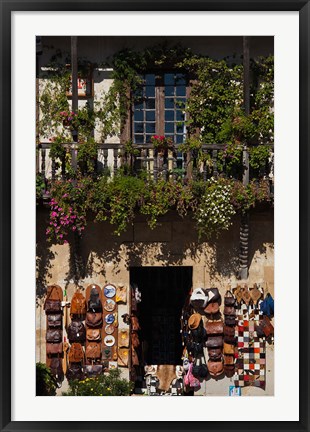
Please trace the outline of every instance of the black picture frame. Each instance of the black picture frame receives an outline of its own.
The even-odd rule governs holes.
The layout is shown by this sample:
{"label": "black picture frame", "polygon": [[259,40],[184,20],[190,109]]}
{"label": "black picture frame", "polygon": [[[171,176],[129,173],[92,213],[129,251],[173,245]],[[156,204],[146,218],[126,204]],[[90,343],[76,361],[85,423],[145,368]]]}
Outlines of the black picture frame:
{"label": "black picture frame", "polygon": [[[309,30],[310,14],[309,1],[301,0],[205,0],[188,2],[188,0],[159,0],[155,2],[140,0],[131,1],[119,0],[101,0],[47,1],[43,0],[29,1],[0,0],[1,26],[1,106],[0,127],[1,133],[0,156],[1,169],[0,192],[0,212],[1,216],[0,233],[0,265],[1,349],[0,368],[1,431],[50,431],[85,430],[89,431],[108,430],[186,430],[190,429],[214,431],[248,430],[253,431],[283,430],[310,431],[309,422],[309,302],[309,246],[308,242],[309,232],[309,174],[310,170],[309,147]],[[10,326],[11,318],[10,304],[11,300],[11,174],[11,65],[11,12],[16,11],[89,11],[98,11],[151,11],[295,11],[299,11],[300,35],[299,49],[300,57],[300,133],[299,138],[300,158],[299,162],[300,200],[299,275],[300,299],[299,305],[300,327],[299,347],[300,345],[299,375],[300,391],[299,396],[300,420],[295,422],[241,422],[153,422],[48,422],[11,422],[11,330]],[[289,379],[297,379],[292,374],[293,358],[287,358],[287,376],[289,393]],[[259,402],[253,404],[253,412],[259,413]],[[225,415],[229,421],[228,411]]]}

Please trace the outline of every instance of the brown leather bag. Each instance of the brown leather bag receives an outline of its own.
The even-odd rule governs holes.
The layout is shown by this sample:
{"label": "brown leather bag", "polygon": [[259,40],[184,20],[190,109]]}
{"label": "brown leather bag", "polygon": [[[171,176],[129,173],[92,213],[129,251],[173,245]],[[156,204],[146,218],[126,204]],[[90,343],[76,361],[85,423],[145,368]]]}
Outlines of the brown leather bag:
{"label": "brown leather bag", "polygon": [[224,355],[224,365],[233,365],[235,361],[234,356],[232,355]]}
{"label": "brown leather bag", "polygon": [[208,351],[209,360],[214,361],[218,361],[222,359],[222,349],[220,348],[209,348]]}
{"label": "brown leather bag", "polygon": [[86,336],[88,341],[101,341],[101,333],[100,329],[95,329],[89,328],[88,330],[87,328],[87,332]]}
{"label": "brown leather bag", "polygon": [[235,365],[224,365],[224,369],[225,375],[229,378],[233,377],[235,373]]}
{"label": "brown leather bag", "polygon": [[70,363],[80,362],[84,360],[84,353],[82,345],[79,343],[73,343],[70,348],[69,352],[68,359]]}
{"label": "brown leather bag", "polygon": [[84,343],[86,339],[86,330],[84,325],[82,321],[78,320],[72,320],[68,328],[67,333],[70,343],[77,342]]}
{"label": "brown leather bag", "polygon": [[235,315],[235,308],[232,306],[224,306],[224,315]]}
{"label": "brown leather bag", "polygon": [[222,361],[215,362],[211,361],[208,361],[208,367],[209,373],[211,377],[216,377],[220,376],[223,372],[224,370],[224,366]]}
{"label": "brown leather bag", "polygon": [[85,315],[86,313],[86,300],[83,294],[79,292],[75,292],[73,296],[71,301],[70,312],[72,314],[81,315]]}
{"label": "brown leather bag", "polygon": [[221,336],[211,336],[207,338],[206,344],[205,344],[207,348],[214,348],[223,346],[223,337]]}
{"label": "brown leather bag", "polygon": [[205,327],[207,334],[208,335],[223,334],[224,329],[223,322],[221,321],[207,321],[205,325]]}
{"label": "brown leather bag", "polygon": [[235,345],[236,343],[236,337],[234,336],[224,335],[224,341],[225,343]]}
{"label": "brown leather bag", "polygon": [[86,376],[90,378],[92,378],[96,377],[101,374],[102,374],[103,370],[103,365],[99,365],[98,364],[94,365],[86,365],[85,370]]}
{"label": "brown leather bag", "polygon": [[210,302],[206,307],[204,310],[205,313],[210,314],[214,314],[218,313],[219,309],[219,303],[217,302]]}
{"label": "brown leather bag", "polygon": [[233,355],[235,352],[235,346],[231,344],[229,344],[225,342],[224,341],[224,345],[223,350],[224,354],[229,354]]}
{"label": "brown leather bag", "polygon": [[133,315],[132,317],[131,315],[131,321],[132,329],[133,331],[137,331],[141,329],[140,328],[139,321],[137,317]]}
{"label": "brown leather bag", "polygon": [[233,326],[229,326],[225,325],[224,328],[224,335],[227,336],[235,336],[235,327]]}
{"label": "brown leather bag", "polygon": [[131,334],[131,343],[134,348],[136,348],[140,345],[140,341],[137,333],[133,332]]}
{"label": "brown leather bag", "polygon": [[101,343],[91,342],[87,344],[86,351],[86,358],[93,359],[99,359],[101,356]]}
{"label": "brown leather bag", "polygon": [[259,320],[259,323],[255,325],[255,329],[259,337],[264,337],[264,336],[268,338],[270,336],[274,334],[274,328],[270,320],[267,316],[263,316],[263,318]]}
{"label": "brown leather bag", "polygon": [[48,329],[46,333],[46,341],[49,343],[60,343],[62,340],[62,330],[58,329]]}
{"label": "brown leather bag", "polygon": [[62,314],[58,313],[56,314],[48,314],[47,317],[47,327],[50,328],[61,328],[62,326]]}
{"label": "brown leather bag", "polygon": [[47,355],[56,354],[62,354],[63,350],[63,343],[61,342],[59,343],[46,343],[46,353]]}
{"label": "brown leather bag", "polygon": [[236,324],[236,316],[234,315],[226,315],[225,318],[225,324],[231,326],[235,326]]}
{"label": "brown leather bag", "polygon": [[61,301],[59,300],[48,299],[45,301],[44,308],[46,314],[52,313],[56,313],[61,312]]}
{"label": "brown leather bag", "polygon": [[101,327],[103,323],[102,318],[102,313],[100,312],[87,312],[86,316],[86,320],[85,322],[87,326],[92,328]]}
{"label": "brown leather bag", "polygon": [[230,290],[227,290],[225,295],[224,298],[224,305],[227,306],[234,306],[236,300],[234,296]]}

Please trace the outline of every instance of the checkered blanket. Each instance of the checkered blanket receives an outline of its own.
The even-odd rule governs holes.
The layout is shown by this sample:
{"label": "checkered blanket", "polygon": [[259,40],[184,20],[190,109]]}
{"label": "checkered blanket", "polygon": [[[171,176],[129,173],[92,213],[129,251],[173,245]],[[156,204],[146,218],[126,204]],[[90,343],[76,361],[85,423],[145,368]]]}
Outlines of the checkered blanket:
{"label": "checkered blanket", "polygon": [[249,315],[246,310],[241,310],[238,315],[238,323],[237,332],[238,340],[237,349],[238,356],[236,360],[236,373],[234,379],[234,383],[236,387],[253,386],[265,389],[266,354],[266,341],[259,338],[255,330],[255,321],[259,319],[258,313],[254,315],[253,319],[249,319]]}

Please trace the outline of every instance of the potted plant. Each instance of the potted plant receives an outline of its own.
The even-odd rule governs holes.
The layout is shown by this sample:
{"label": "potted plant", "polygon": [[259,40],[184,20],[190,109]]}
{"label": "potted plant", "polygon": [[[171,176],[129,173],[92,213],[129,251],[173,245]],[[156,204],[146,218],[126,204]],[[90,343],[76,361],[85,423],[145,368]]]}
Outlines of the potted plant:
{"label": "potted plant", "polygon": [[73,123],[77,116],[77,115],[75,112],[71,111],[61,111],[59,114],[60,118],[62,121],[64,127],[72,127]]}
{"label": "potted plant", "polygon": [[174,145],[172,140],[170,137],[166,137],[161,135],[155,135],[151,137],[151,141],[153,145],[155,152],[155,154],[157,154],[161,156],[167,156],[168,152],[168,150],[174,151]]}

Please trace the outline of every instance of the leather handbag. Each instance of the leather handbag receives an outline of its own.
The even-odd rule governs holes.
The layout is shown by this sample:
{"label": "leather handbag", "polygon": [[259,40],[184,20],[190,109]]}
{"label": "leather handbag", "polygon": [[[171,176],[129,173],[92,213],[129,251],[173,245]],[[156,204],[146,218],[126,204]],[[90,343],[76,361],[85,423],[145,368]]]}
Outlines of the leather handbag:
{"label": "leather handbag", "polygon": [[84,379],[84,374],[82,366],[80,363],[73,363],[69,365],[66,376],[68,380],[69,381],[76,380],[80,381]]}
{"label": "leather handbag", "polygon": [[101,341],[101,333],[100,329],[95,329],[89,328],[88,330],[87,328],[86,336],[88,341]]}
{"label": "leather handbag", "polygon": [[102,318],[102,313],[100,312],[87,312],[85,322],[87,326],[92,328],[101,327],[103,323]]}
{"label": "leather handbag", "polygon": [[208,368],[210,376],[215,378],[216,377],[220,376],[223,372],[224,370],[224,366],[222,361],[215,362],[211,361],[208,361]]}
{"label": "leather handbag", "polygon": [[236,316],[234,315],[226,315],[225,318],[225,325],[234,326],[236,326]]}
{"label": "leather handbag", "polygon": [[49,343],[58,343],[62,341],[62,330],[58,329],[48,329],[46,333],[46,341]]}
{"label": "leather handbag", "polygon": [[47,317],[47,327],[50,328],[61,328],[62,326],[62,314],[58,313],[56,314],[48,314]]}
{"label": "leather handbag", "polygon": [[134,348],[136,348],[140,345],[140,341],[137,333],[133,332],[131,334],[131,343]]}
{"label": "leather handbag", "polygon": [[62,354],[63,352],[63,343],[61,342],[59,343],[46,343],[46,354],[49,355],[58,354]]}
{"label": "leather handbag", "polygon": [[86,347],[86,355],[85,353],[86,358],[91,359],[99,359],[101,356],[101,344],[96,342],[89,342]]}
{"label": "leather handbag", "polygon": [[224,342],[228,344],[235,345],[236,343],[236,337],[234,336],[224,335]]}
{"label": "leather handbag", "polygon": [[45,301],[44,308],[46,314],[53,313],[61,312],[61,302],[60,300],[48,299]]}
{"label": "leather handbag", "polygon": [[221,321],[207,321],[205,325],[205,328],[208,336],[209,335],[223,334],[224,329],[223,322]]}
{"label": "leather handbag", "polygon": [[210,303],[211,302],[220,302],[221,297],[219,292],[218,288],[209,288],[204,290],[208,297]]}
{"label": "leather handbag", "polygon": [[50,367],[49,365],[52,374],[55,378],[58,383],[62,382],[64,378],[64,375],[62,365],[62,359],[61,359],[58,357],[53,357],[50,362]]}
{"label": "leather handbag", "polygon": [[222,359],[222,349],[220,348],[209,348],[208,351],[209,360],[214,361],[218,361]]}
{"label": "leather handbag", "polygon": [[224,315],[235,315],[235,308],[232,306],[224,306]]}
{"label": "leather handbag", "polygon": [[235,372],[235,365],[224,365],[224,372],[226,376],[226,377],[230,378],[234,376]]}
{"label": "leather handbag", "polygon": [[224,365],[233,365],[235,361],[234,357],[233,355],[229,355],[225,354],[224,357]]}
{"label": "leather handbag", "polygon": [[225,342],[224,341],[223,351],[224,355],[227,354],[234,355],[235,351],[235,346],[231,344],[229,344]]}
{"label": "leather handbag", "polygon": [[235,336],[235,327],[231,326],[229,326],[225,325],[224,328],[224,336]]}
{"label": "leather handbag", "polygon": [[270,320],[267,316],[263,316],[263,318],[259,320],[259,322],[255,327],[256,332],[259,337],[264,337],[264,336],[268,338],[270,336],[274,334],[274,328]]}
{"label": "leather handbag", "polygon": [[101,374],[102,374],[103,370],[103,365],[99,364],[96,364],[92,365],[86,365],[85,369],[85,373],[88,378],[92,378],[96,377]]}
{"label": "leather handbag", "polygon": [[250,295],[254,305],[257,305],[259,299],[261,298],[262,294],[260,290],[258,289],[256,284],[255,283],[253,287],[250,291]]}
{"label": "leather handbag", "polygon": [[210,302],[203,311],[207,314],[215,314],[219,312],[219,303],[215,302]]}
{"label": "leather handbag", "polygon": [[242,299],[248,307],[249,303],[250,305],[251,298],[250,291],[249,293],[248,287],[244,287],[242,293]]}
{"label": "leather handbag", "polygon": [[227,306],[234,306],[236,301],[236,300],[234,296],[230,290],[227,290],[224,297],[224,305]]}
{"label": "leather handbag", "polygon": [[208,369],[207,365],[202,361],[204,360],[203,356],[201,357],[196,359],[195,363],[192,369],[192,373],[194,377],[204,379],[208,376]]}
{"label": "leather handbag", "polygon": [[73,343],[70,348],[68,357],[69,363],[78,363],[83,361],[84,359],[84,353],[82,345],[79,343]]}
{"label": "leather handbag", "polygon": [[79,292],[75,292],[72,298],[71,303],[70,309],[70,313],[74,315],[85,315],[86,313],[86,300],[83,294]]}
{"label": "leather handbag", "polygon": [[221,336],[209,336],[207,340],[205,346],[208,348],[212,348],[219,347],[223,346],[223,337]]}
{"label": "leather handbag", "polygon": [[84,325],[81,321],[75,320],[70,323],[70,324],[67,331],[69,342],[71,343],[75,342],[79,342],[84,343],[86,339],[86,330]]}

